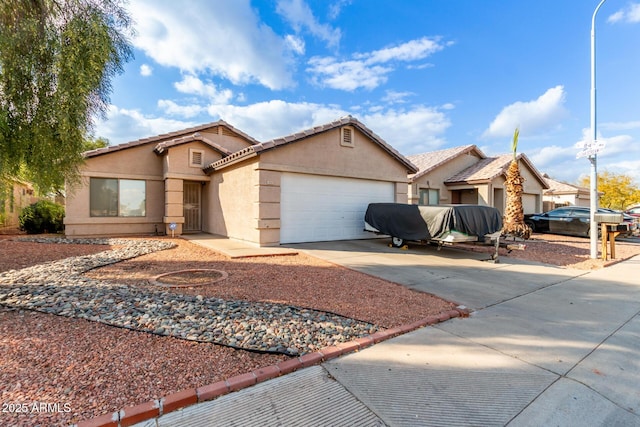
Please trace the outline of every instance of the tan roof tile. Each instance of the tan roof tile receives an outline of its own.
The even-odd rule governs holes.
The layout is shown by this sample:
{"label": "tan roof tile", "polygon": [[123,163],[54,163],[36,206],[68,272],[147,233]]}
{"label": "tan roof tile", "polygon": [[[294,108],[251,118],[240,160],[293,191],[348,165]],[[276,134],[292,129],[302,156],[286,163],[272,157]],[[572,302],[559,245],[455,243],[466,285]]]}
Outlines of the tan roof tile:
{"label": "tan roof tile", "polygon": [[387,143],[370,129],[356,119],[351,116],[346,116],[332,122],[301,131],[290,135],[273,139],[269,141],[263,142],[235,153],[233,156],[229,156],[219,160],[209,165],[204,169],[206,173],[210,173],[216,170],[237,162],[245,158],[253,157],[262,152],[299,141],[321,133],[347,125],[356,127],[389,154],[404,165],[407,169],[408,173],[415,173],[419,170],[414,164]]}
{"label": "tan roof tile", "polygon": [[474,145],[466,145],[435,151],[407,156],[408,159],[420,169],[417,173],[410,177],[413,180],[420,178],[438,167],[443,165],[461,155],[466,153],[475,152],[481,159],[485,157],[484,153]]}
{"label": "tan roof tile", "polygon": [[590,189],[585,187],[581,187],[564,182],[555,180],[551,178],[545,174],[544,177],[549,187],[550,188],[543,193],[550,195],[555,194],[568,194],[589,193]]}
{"label": "tan roof tile", "polygon": [[85,158],[94,157],[112,152],[153,143],[157,143],[165,141],[175,140],[184,137],[191,136],[196,133],[218,126],[223,126],[230,132],[236,134],[245,139],[252,144],[258,144],[259,141],[229,124],[223,120],[218,121],[189,128],[155,136],[140,139],[121,144],[88,151],[82,154]]}
{"label": "tan roof tile", "polygon": [[[445,184],[472,183],[488,182],[501,175],[505,174],[513,158],[513,154],[510,153],[482,159],[477,163],[459,172],[445,180]],[[531,162],[526,155],[521,153],[517,155],[517,159],[524,163],[538,179],[544,189],[549,188],[544,178]]]}

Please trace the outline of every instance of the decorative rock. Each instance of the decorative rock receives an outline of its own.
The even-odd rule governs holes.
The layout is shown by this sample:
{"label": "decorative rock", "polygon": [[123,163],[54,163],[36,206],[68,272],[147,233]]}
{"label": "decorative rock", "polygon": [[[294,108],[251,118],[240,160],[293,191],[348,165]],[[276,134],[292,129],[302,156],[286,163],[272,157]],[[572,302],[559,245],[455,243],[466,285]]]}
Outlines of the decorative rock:
{"label": "decorative rock", "polygon": [[174,247],[173,243],[161,240],[21,238],[33,242],[69,244],[108,244],[119,248],[91,255],[74,257],[17,270],[13,270],[0,273],[0,304],[21,309],[34,310],[69,317],[82,318],[110,325],[202,342],[210,342],[249,350],[300,355],[331,345],[356,339],[377,332],[378,326],[333,314],[281,304],[221,299],[171,293],[157,289],[137,288],[111,282],[101,282],[81,275],[86,271],[153,252]]}

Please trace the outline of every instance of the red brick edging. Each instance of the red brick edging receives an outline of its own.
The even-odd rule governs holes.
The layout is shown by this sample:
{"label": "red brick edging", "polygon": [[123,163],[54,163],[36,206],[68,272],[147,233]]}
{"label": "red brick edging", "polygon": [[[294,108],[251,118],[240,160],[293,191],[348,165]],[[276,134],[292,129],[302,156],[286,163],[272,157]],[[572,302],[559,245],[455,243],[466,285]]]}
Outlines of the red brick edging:
{"label": "red brick edging", "polygon": [[299,369],[315,365],[351,352],[356,352],[377,343],[414,330],[442,322],[457,317],[469,317],[469,309],[458,307],[449,311],[428,317],[412,323],[374,333],[374,334],[351,341],[323,348],[316,352],[310,353],[269,366],[257,369],[249,373],[241,374],[215,383],[181,391],[161,398],[133,406],[126,407],[116,412],[81,421],[74,426],[81,427],[127,427],[143,421],[149,420],[188,406],[217,398],[224,395],[295,371]]}

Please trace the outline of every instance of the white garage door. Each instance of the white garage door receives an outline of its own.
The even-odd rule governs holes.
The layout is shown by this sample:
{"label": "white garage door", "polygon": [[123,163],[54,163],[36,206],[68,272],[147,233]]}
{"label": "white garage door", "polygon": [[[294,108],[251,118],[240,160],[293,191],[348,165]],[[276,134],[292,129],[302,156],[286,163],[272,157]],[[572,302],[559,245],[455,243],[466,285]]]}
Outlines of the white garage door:
{"label": "white garage door", "polygon": [[374,236],[369,232],[364,232],[364,216],[369,202],[394,202],[394,184],[387,182],[287,173],[283,173],[281,181],[281,243],[291,243],[369,238]]}

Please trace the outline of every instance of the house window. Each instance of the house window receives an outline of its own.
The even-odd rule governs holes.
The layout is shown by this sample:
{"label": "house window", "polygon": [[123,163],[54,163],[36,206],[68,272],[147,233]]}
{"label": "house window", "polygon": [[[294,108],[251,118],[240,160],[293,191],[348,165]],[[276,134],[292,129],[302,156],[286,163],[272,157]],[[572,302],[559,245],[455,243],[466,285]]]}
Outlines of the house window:
{"label": "house window", "polygon": [[202,150],[190,149],[189,152],[190,166],[193,167],[203,167],[204,165],[204,151]]}
{"label": "house window", "polygon": [[340,137],[340,142],[341,146],[350,147],[354,147],[354,129],[351,127],[343,127],[341,128]]}
{"label": "house window", "polygon": [[146,215],[146,184],[144,180],[133,180],[106,178],[90,178],[90,216],[95,217],[142,217]]}
{"label": "house window", "polygon": [[420,189],[419,194],[419,205],[439,205],[439,189]]}

